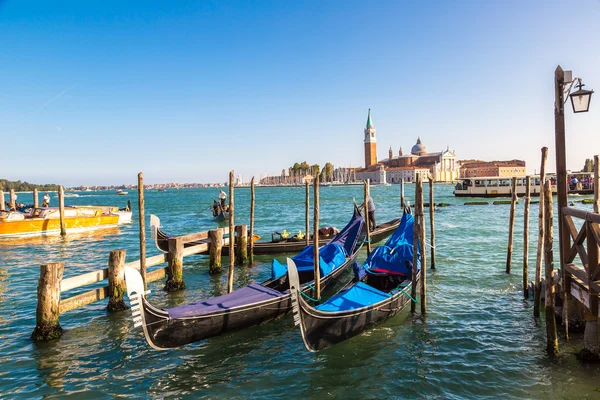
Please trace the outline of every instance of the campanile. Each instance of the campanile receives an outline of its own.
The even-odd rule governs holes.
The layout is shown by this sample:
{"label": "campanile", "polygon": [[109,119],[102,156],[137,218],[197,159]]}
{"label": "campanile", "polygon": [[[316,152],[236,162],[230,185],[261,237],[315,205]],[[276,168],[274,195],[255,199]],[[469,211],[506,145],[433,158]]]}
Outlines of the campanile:
{"label": "campanile", "polygon": [[364,131],[364,138],[365,160],[365,168],[377,164],[376,138],[376,131],[371,121],[370,108],[368,112],[368,117],[365,130]]}

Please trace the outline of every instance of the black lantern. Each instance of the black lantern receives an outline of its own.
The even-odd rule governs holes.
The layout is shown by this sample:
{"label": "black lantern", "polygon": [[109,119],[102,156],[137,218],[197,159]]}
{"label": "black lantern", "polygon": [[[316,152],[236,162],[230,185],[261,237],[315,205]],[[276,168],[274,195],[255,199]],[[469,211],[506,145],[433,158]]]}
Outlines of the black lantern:
{"label": "black lantern", "polygon": [[581,83],[581,81],[579,78],[578,85],[579,90],[570,94],[571,101],[574,113],[587,112],[589,111],[589,107],[593,90],[592,91],[581,89],[585,85]]}

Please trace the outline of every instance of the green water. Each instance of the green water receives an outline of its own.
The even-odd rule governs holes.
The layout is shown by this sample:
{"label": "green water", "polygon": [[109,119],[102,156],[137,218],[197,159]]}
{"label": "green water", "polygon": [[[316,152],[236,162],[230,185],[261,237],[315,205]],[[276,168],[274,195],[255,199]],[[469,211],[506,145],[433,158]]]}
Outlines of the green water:
{"label": "green water", "polygon": [[[54,238],[0,241],[0,393],[3,398],[50,398],[74,395],[78,398],[146,397],[209,398],[422,398],[456,399],[463,398],[600,398],[599,365],[580,364],[573,354],[583,346],[578,335],[569,343],[560,342],[561,356],[551,360],[545,354],[545,321],[533,319],[532,301],[523,299],[521,286],[523,202],[518,205],[512,275],[505,274],[509,205],[464,206],[465,199],[454,199],[451,185],[437,185],[434,201],[454,204],[436,211],[437,270],[428,272],[428,315],[403,313],[388,322],[350,340],[316,354],[306,351],[291,318],[168,351],[154,351],[146,344],[140,329],[134,329],[129,311],[107,315],[105,300],[61,315],[60,322],[65,331],[61,339],[45,344],[33,344],[29,338],[35,324],[36,289],[40,263],[64,261],[66,277],[106,267],[110,249],[127,249],[127,262],[139,258],[137,221],[118,230]],[[146,191],[146,225],[149,231],[149,213],[158,214],[165,230],[175,235],[215,228],[208,211],[198,213],[217,197],[218,189]],[[267,239],[274,230],[304,231],[304,188],[256,188],[256,232]],[[162,283],[150,283],[150,302],[163,308],[219,294],[226,290],[226,272],[221,277],[208,275],[208,256],[195,256],[184,259],[184,278],[188,289],[171,295],[162,292]],[[352,198],[363,199],[362,187],[321,187],[321,226],[343,227],[352,214]],[[399,186],[372,188],[378,223],[400,216]],[[66,198],[67,204],[120,205],[130,199],[137,213],[135,193],[119,197],[111,192],[81,193],[79,198]],[[235,269],[235,287],[268,277],[270,257],[258,257],[254,267]],[[249,193],[248,188],[237,188],[235,197],[236,223],[249,223]],[[531,206],[530,280],[534,271],[538,207]],[[406,197],[414,204],[414,186],[406,185]],[[148,237],[148,255],[159,254]],[[64,293],[63,297],[82,292],[78,290]]]}

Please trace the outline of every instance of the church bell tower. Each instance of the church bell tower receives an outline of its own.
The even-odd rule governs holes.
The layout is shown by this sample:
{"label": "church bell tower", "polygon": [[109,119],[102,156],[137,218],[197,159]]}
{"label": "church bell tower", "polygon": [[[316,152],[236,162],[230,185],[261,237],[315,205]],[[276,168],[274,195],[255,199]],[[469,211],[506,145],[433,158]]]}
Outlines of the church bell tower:
{"label": "church bell tower", "polygon": [[369,108],[367,123],[364,132],[365,165],[365,168],[377,164],[376,138],[376,131],[373,125],[371,119],[370,110]]}

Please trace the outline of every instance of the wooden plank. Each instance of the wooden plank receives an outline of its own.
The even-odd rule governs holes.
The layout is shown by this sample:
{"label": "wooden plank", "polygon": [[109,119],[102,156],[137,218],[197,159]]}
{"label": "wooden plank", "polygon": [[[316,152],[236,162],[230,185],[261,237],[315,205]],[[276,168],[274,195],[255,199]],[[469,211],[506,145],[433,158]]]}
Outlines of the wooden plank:
{"label": "wooden plank", "polygon": [[147,273],[147,282],[151,282],[163,279],[166,275],[167,266],[163,268],[159,268],[150,272]]}
{"label": "wooden plank", "polygon": [[94,283],[99,282],[108,278],[108,268],[94,271],[81,275],[77,276],[62,280],[60,288],[60,291],[63,292],[76,288]]}
{"label": "wooden plank", "polygon": [[[147,267],[157,265],[168,261],[168,255],[167,253],[163,253],[149,258],[146,258],[145,262]],[[140,260],[135,260],[137,261],[130,262],[125,264],[125,266],[133,268],[140,270]]]}
{"label": "wooden plank", "polygon": [[565,207],[562,211],[563,215],[567,215],[579,218],[588,221],[598,223],[600,223],[600,214],[592,213],[582,210],[573,208]]}
{"label": "wooden plank", "polygon": [[209,243],[204,243],[206,244],[202,244],[184,248],[183,253],[183,257],[200,253],[204,253],[208,251],[209,247]]}
{"label": "wooden plank", "polygon": [[184,242],[182,243],[186,243],[208,238],[208,231],[204,231],[202,232],[188,234],[180,236],[176,237],[179,238]]}
{"label": "wooden plank", "polygon": [[60,301],[59,306],[59,313],[61,314],[74,309],[90,304],[108,297],[108,285],[101,288],[95,289],[89,291],[76,296],[71,297]]}
{"label": "wooden plank", "polygon": [[583,264],[587,269],[588,261],[587,253],[582,244],[586,237],[586,224],[583,225],[580,232],[578,234],[571,217],[565,217],[564,219],[565,223],[568,228],[570,236],[572,237],[574,242],[572,247],[569,248],[569,251],[565,260],[565,263],[571,263],[574,259],[576,254],[578,254]]}

